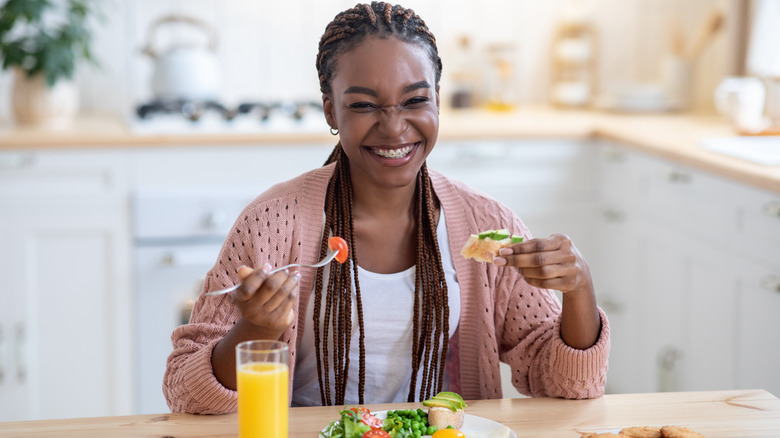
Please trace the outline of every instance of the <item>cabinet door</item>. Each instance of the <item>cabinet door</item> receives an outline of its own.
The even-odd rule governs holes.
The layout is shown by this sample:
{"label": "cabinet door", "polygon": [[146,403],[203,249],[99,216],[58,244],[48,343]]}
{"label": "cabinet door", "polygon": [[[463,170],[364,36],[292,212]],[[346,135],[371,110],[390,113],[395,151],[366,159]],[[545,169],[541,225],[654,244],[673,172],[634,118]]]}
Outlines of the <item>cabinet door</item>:
{"label": "cabinet door", "polygon": [[19,286],[13,293],[24,302],[15,329],[17,338],[23,343],[18,360],[26,365],[24,382],[27,387],[27,419],[40,419],[111,415],[128,412],[130,406],[117,397],[121,395],[130,402],[130,337],[127,329],[130,307],[127,301],[129,284],[126,265],[128,246],[121,237],[123,223],[114,216],[97,214],[84,216],[18,217],[10,224],[13,234],[4,239],[15,252],[20,262],[18,270],[11,275]]}
{"label": "cabinet door", "polygon": [[636,304],[640,316],[636,322],[640,335],[636,340],[640,360],[636,365],[640,392],[671,391],[678,390],[682,384],[682,368],[681,361],[687,344],[686,333],[688,309],[685,293],[685,268],[687,260],[685,250],[681,249],[679,240],[665,229],[645,223],[638,238],[638,263],[642,268],[638,274],[639,285]]}
{"label": "cabinet door", "polygon": [[745,270],[739,285],[740,289],[739,299],[737,307],[740,315],[738,363],[738,388],[759,388],[767,390],[776,396],[780,396],[780,324],[780,265],[769,268],[754,264]]}
{"label": "cabinet door", "polygon": [[13,409],[0,411],[1,421],[132,414],[131,332],[129,258],[128,196],[121,156],[112,154],[63,152],[26,155],[30,159],[13,161],[21,164],[0,169],[0,257],[9,263],[2,267],[2,295],[4,302],[9,296],[14,307],[11,321],[3,324],[3,331],[12,336],[13,373],[19,377],[14,392],[0,391],[0,404],[13,404]]}
{"label": "cabinet door", "polygon": [[685,263],[688,309],[686,321],[686,329],[689,338],[683,359],[685,367],[682,391],[733,389],[737,386],[736,373],[738,363],[742,360],[738,354],[738,336],[739,330],[738,297],[740,277],[744,274],[744,262],[727,251],[722,251],[705,244],[692,243],[688,245],[689,250]]}
{"label": "cabinet door", "polygon": [[28,410],[29,400],[27,384],[29,374],[25,351],[26,343],[24,316],[23,301],[17,292],[21,290],[20,277],[14,274],[18,272],[22,264],[19,257],[13,251],[3,250],[11,244],[10,234],[6,231],[10,229],[10,221],[0,213],[0,280],[0,338],[0,421],[6,421],[27,418],[26,414]]}

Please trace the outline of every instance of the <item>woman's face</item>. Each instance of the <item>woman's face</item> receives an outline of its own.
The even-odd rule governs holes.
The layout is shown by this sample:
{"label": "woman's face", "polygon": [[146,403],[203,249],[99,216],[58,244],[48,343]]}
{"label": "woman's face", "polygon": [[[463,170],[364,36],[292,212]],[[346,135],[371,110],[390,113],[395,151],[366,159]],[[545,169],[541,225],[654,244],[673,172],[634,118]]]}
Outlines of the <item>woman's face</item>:
{"label": "woman's face", "polygon": [[436,88],[434,67],[425,50],[420,46],[404,42],[392,37],[385,39],[369,37],[349,51],[338,56],[331,82],[331,94],[323,96],[324,111],[329,125],[338,129],[342,146],[350,162],[350,171],[355,185],[370,184],[385,188],[406,187],[415,183],[417,173],[436,143],[439,121],[439,96]]}

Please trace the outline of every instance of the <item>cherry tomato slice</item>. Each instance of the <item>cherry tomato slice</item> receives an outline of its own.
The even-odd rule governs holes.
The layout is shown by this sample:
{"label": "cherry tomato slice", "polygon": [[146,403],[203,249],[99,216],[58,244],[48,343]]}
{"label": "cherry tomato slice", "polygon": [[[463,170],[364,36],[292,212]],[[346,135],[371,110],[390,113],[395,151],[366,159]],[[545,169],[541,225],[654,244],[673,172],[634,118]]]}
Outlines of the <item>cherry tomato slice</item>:
{"label": "cherry tomato slice", "polygon": [[332,250],[337,250],[338,252],[335,258],[340,263],[345,263],[348,257],[348,246],[346,242],[343,238],[336,236],[328,238],[328,247]]}
{"label": "cherry tomato slice", "polygon": [[373,429],[381,429],[383,425],[383,421],[376,417],[366,410],[365,412],[362,412],[362,417],[361,419],[363,423],[367,425]]}
{"label": "cherry tomato slice", "polygon": [[379,429],[372,429],[372,430],[365,432],[362,436],[362,438],[390,438],[391,436],[389,433],[383,430]]}

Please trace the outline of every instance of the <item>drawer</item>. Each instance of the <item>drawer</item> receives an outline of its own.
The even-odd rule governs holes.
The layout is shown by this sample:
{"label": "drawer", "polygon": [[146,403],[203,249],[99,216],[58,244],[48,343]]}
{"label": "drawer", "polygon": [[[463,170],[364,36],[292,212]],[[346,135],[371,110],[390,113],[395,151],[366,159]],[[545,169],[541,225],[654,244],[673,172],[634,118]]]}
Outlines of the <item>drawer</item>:
{"label": "drawer", "polygon": [[0,196],[16,197],[73,195],[82,196],[120,195],[126,191],[127,183],[126,156],[121,152],[74,151],[56,152],[26,151],[10,151],[0,153]]}
{"label": "drawer", "polygon": [[719,245],[734,243],[734,235],[737,231],[740,217],[740,208],[737,200],[739,195],[734,183],[721,178],[685,167],[660,161],[652,160],[647,165],[648,182],[644,193],[640,192],[638,206],[650,217],[657,219],[660,223],[684,229],[693,235]]}

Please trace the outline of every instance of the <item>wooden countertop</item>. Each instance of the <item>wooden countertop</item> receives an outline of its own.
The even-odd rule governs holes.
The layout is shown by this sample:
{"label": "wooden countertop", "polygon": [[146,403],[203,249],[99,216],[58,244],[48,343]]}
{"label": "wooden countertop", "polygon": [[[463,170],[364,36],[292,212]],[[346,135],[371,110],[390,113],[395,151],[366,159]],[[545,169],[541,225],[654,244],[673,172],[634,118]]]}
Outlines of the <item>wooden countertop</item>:
{"label": "wooden countertop", "polygon": [[[548,398],[488,400],[469,401],[468,414],[487,418],[505,425],[515,431],[518,437],[577,438],[583,433],[614,430],[632,426],[651,426],[678,425],[687,427],[703,434],[709,438],[752,438],[780,436],[780,399],[763,390],[720,391],[610,395],[590,400],[568,400]],[[237,437],[237,414],[217,415],[161,414],[146,415],[0,423],[0,435],[19,437],[55,437],[60,438],[94,436],[99,437]],[[338,418],[338,407],[313,407],[309,408],[294,408],[290,410],[289,438],[316,438],[320,430],[330,421]],[[422,406],[418,404],[405,403],[401,404],[367,405],[372,410],[399,409]]]}
{"label": "wooden countertop", "polygon": [[[513,112],[495,113],[484,111],[442,111],[439,140],[551,138],[599,138],[617,141],[635,149],[766,190],[780,194],[780,166],[764,165],[709,151],[700,147],[699,142],[706,138],[735,136],[736,132],[721,117],[709,115],[677,114],[645,115],[629,115],[587,111],[562,111],[546,108],[525,108]],[[0,122],[0,150],[84,148],[143,147],[210,145],[241,145],[334,143],[334,138],[328,132],[270,133],[229,133],[137,134],[120,117],[108,115],[87,115],[80,117],[68,130],[48,131],[16,127],[10,122]]]}

